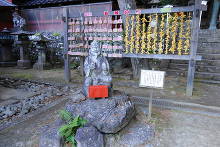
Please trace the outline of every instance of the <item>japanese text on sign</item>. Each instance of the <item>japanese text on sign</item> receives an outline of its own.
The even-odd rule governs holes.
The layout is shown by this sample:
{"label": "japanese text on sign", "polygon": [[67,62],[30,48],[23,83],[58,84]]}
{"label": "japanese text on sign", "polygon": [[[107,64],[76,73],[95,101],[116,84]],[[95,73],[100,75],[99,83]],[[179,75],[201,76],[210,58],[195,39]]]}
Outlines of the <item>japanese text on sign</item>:
{"label": "japanese text on sign", "polygon": [[160,88],[163,88],[164,87],[164,83],[165,73],[164,71],[160,71],[146,70],[141,70],[141,74],[139,86],[142,87]]}

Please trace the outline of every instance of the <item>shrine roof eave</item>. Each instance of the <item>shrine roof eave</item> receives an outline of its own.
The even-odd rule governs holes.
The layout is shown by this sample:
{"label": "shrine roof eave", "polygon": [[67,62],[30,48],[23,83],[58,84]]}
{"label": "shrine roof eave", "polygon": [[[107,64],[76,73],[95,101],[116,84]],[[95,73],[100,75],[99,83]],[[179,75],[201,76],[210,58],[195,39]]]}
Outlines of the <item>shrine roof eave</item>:
{"label": "shrine roof eave", "polygon": [[15,7],[17,6],[5,0],[0,0],[0,7]]}

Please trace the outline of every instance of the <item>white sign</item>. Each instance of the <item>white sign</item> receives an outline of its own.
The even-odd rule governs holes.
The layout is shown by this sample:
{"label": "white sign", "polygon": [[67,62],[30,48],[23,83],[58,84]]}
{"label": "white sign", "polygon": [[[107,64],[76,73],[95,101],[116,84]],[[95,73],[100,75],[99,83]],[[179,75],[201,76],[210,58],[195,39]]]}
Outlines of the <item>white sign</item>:
{"label": "white sign", "polygon": [[207,5],[208,0],[207,2],[207,0],[204,0],[200,3],[203,5]]}
{"label": "white sign", "polygon": [[141,74],[139,86],[142,87],[160,88],[163,88],[164,86],[165,72],[163,71],[146,70],[141,70]]}

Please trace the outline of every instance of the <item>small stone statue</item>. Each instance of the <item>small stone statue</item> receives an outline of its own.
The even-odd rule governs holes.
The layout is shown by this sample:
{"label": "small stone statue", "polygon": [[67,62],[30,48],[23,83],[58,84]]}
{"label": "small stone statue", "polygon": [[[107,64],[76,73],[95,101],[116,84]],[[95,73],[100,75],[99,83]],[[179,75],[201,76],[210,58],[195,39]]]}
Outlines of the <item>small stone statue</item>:
{"label": "small stone statue", "polygon": [[20,16],[16,10],[12,15],[13,15],[13,20],[14,28],[19,28],[21,31],[26,23],[25,19]]}
{"label": "small stone statue", "polygon": [[88,57],[86,57],[84,64],[84,69],[85,77],[83,87],[83,94],[86,96],[88,96],[88,87],[91,85],[106,85],[111,86],[112,82],[112,78],[109,71],[109,64],[106,58],[102,55],[100,42],[96,41],[93,41],[91,44],[91,50],[90,48]]}

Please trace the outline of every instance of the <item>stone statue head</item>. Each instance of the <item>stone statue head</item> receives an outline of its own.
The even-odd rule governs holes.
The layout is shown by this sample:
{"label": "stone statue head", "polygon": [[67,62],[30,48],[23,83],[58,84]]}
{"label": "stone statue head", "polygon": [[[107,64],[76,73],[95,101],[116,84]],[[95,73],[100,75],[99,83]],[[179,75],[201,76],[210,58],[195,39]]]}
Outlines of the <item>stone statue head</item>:
{"label": "stone statue head", "polygon": [[93,56],[97,56],[101,55],[101,49],[100,44],[102,44],[98,41],[94,40],[91,44],[91,47],[89,51],[89,55]]}

